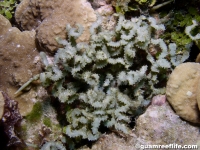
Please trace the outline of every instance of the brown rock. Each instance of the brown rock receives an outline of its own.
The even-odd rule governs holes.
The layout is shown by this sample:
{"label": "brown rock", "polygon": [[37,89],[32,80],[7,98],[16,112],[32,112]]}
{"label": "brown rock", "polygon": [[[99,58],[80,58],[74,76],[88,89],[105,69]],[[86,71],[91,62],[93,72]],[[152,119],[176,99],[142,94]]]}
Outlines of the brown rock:
{"label": "brown rock", "polygon": [[18,88],[32,77],[37,74],[38,74],[40,69],[36,67],[37,66],[33,63],[34,59],[38,54],[35,43],[35,31],[26,31],[22,32],[18,29],[14,27],[11,27],[11,25],[8,20],[1,15],[0,16],[0,90],[5,91],[11,98],[16,100],[19,104],[20,112],[23,116],[24,115],[32,110],[32,107],[34,102],[32,101],[35,97],[36,96],[35,92],[31,91],[27,92],[21,96],[15,97],[14,93],[16,92]]}
{"label": "brown rock", "polygon": [[36,37],[39,44],[42,48],[50,52],[54,52],[59,46],[59,45],[55,39],[57,37],[66,38],[66,33],[65,29],[67,24],[75,27],[76,22],[84,26],[84,30],[83,34],[79,37],[78,41],[88,41],[90,37],[89,28],[94,21],[96,20],[96,16],[89,2],[85,0],[78,0],[74,1],[66,0],[49,0],[45,1],[37,0],[23,0],[19,5],[16,10],[16,20],[21,27],[25,30],[29,30],[36,29]]}
{"label": "brown rock", "polygon": [[1,91],[0,92],[0,120],[2,118],[4,111],[4,106],[5,104],[3,95]]}
{"label": "brown rock", "polygon": [[196,123],[200,123],[200,114],[197,103],[197,88],[200,78],[200,64],[196,63],[184,63],[176,67],[170,76],[168,81],[166,91],[167,99],[170,103],[178,115],[184,119],[191,122]]}

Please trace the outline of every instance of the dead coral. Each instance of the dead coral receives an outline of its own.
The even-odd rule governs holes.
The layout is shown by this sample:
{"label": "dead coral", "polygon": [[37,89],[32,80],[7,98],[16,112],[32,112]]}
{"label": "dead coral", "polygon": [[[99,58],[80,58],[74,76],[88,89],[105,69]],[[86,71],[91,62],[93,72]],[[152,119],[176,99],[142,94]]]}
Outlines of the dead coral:
{"label": "dead coral", "polygon": [[50,52],[52,52],[56,50],[59,46],[59,45],[55,39],[57,37],[66,38],[65,31],[66,25],[69,24],[74,25],[78,23],[83,25],[85,30],[82,36],[77,40],[82,41],[86,41],[88,40],[90,36],[89,32],[89,28],[92,22],[94,22],[96,18],[94,11],[91,6],[90,3],[85,0],[69,1],[71,0],[50,0],[46,1],[34,0],[23,0],[19,6],[17,8],[15,18],[16,16],[16,20],[21,27],[25,30],[29,30],[36,29],[36,37],[39,43],[40,47]]}

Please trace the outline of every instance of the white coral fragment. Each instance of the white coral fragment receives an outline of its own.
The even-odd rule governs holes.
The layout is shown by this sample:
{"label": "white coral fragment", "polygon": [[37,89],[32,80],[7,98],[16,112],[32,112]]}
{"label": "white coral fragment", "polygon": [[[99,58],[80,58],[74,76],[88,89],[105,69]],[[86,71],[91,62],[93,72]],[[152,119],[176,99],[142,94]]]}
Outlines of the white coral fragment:
{"label": "white coral fragment", "polygon": [[192,30],[197,26],[198,26],[198,24],[196,20],[192,20],[192,22],[193,24],[189,26],[186,27],[185,32],[192,40],[199,40],[200,38],[200,33],[196,34],[198,35],[193,36],[191,33]]}
{"label": "white coral fragment", "polygon": [[163,24],[157,25],[156,20],[155,18],[151,17],[148,18],[148,19],[151,24],[150,25],[157,30],[165,30],[165,26]]}
{"label": "white coral fragment", "polygon": [[84,29],[82,25],[78,24],[76,24],[77,28],[78,29],[74,28],[73,28],[68,24],[66,27],[67,33],[68,31],[68,36],[70,37],[74,37],[76,39],[82,34]]}
{"label": "white coral fragment", "polygon": [[51,142],[46,142],[42,147],[40,150],[50,150],[54,149],[59,150],[66,150],[66,149],[60,142],[56,142],[50,141]]}

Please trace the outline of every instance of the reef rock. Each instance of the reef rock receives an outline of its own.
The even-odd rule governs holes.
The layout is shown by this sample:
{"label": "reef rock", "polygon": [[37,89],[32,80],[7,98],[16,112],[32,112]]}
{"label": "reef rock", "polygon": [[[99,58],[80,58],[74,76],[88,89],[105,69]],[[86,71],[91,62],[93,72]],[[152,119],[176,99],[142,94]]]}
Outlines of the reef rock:
{"label": "reef rock", "polygon": [[111,4],[107,4],[103,5],[99,8],[96,10],[97,14],[100,14],[102,17],[102,21],[101,26],[103,30],[114,30],[115,25],[116,27],[117,22],[116,17],[114,15],[114,10]]}
{"label": "reef rock", "polygon": [[140,116],[139,117],[136,122],[136,125],[134,133],[138,136],[136,145],[137,144],[141,145],[142,144],[155,144],[164,145],[171,144],[175,143],[183,146],[183,142],[185,146],[185,144],[196,144],[200,140],[200,136],[198,127],[192,126],[188,123],[184,121],[173,111],[168,102],[161,104],[155,105],[150,105],[144,114]]}
{"label": "reef rock", "polygon": [[2,92],[0,92],[0,95],[1,93],[3,97],[5,102],[4,109],[3,117],[2,118],[1,122],[3,125],[5,134],[7,135],[8,141],[7,145],[9,148],[9,146],[22,144],[22,142],[18,136],[16,135],[15,130],[15,126],[20,123],[20,122],[22,118],[19,112],[18,107],[18,103],[14,100],[10,99],[10,98],[6,93]]}
{"label": "reef rock", "polygon": [[200,78],[200,64],[196,63],[183,63],[175,68],[171,75],[170,75],[169,79],[167,83],[166,91],[167,99],[174,109],[178,115],[184,119],[193,123],[200,123],[200,112],[198,108],[197,99],[197,88]]}
{"label": "reef rock", "polygon": [[12,99],[16,99],[14,100],[18,101],[21,115],[25,115],[26,113],[31,111],[33,104],[33,100],[36,96],[36,93],[32,90],[21,95],[22,96],[15,97],[14,93],[16,92],[18,88],[31,78],[34,75],[39,73],[40,68],[36,66],[33,62],[34,58],[38,55],[39,55],[35,44],[35,32],[33,31],[26,31],[22,32],[18,29],[14,27],[12,27],[10,23],[6,18],[1,15],[0,16],[0,90],[6,92],[11,98]]}
{"label": "reef rock", "polygon": [[4,111],[4,106],[5,104],[3,95],[1,91],[0,92],[0,120],[2,118]]}
{"label": "reef rock", "polygon": [[78,41],[88,41],[90,36],[89,32],[89,28],[94,21],[96,20],[96,16],[89,2],[85,0],[78,0],[74,1],[66,0],[49,0],[45,1],[37,0],[24,0],[17,6],[15,17],[18,24],[25,30],[29,30],[36,29],[36,38],[41,48],[50,52],[54,52],[59,46],[59,45],[55,38],[58,37],[65,39],[66,35],[65,29],[67,24],[69,24],[74,27],[76,23],[83,25],[84,29],[85,29],[83,33],[79,38]]}
{"label": "reef rock", "polygon": [[20,137],[24,142],[30,144],[25,148],[30,149],[29,145],[33,145],[35,146],[34,150],[39,150],[39,147],[44,143],[47,141],[60,141],[63,137],[62,132],[62,128],[59,124],[57,117],[57,114],[55,110],[51,105],[50,103],[50,99],[43,99],[43,101],[39,102],[38,102],[34,105],[33,109],[30,114],[27,115],[26,118],[23,119],[21,123],[21,129],[17,130],[18,134],[19,132],[21,136]]}
{"label": "reef rock", "polygon": [[167,149],[177,148],[177,146],[183,146],[187,144],[194,145],[198,145],[198,141],[200,140],[199,128],[191,125],[183,120],[173,111],[168,102],[165,102],[164,96],[159,96],[154,98],[154,102],[148,107],[144,114],[143,114],[136,120],[136,124],[134,129],[132,130],[132,134],[128,135],[120,134],[121,133],[116,134],[112,133],[112,134],[103,135],[91,148],[85,147],[80,148],[79,150],[105,150],[103,149],[112,150],[120,150],[124,149],[129,150],[135,150],[144,149],[144,146],[149,145],[165,145],[170,146]]}
{"label": "reef rock", "polygon": [[136,149],[133,144],[134,143],[130,143],[130,142],[126,137],[122,137],[114,133],[110,133],[112,134],[106,134],[101,137],[94,145],[90,148],[86,146],[80,148],[77,150],[124,150],[122,149],[127,150],[136,150]]}
{"label": "reef rock", "polygon": [[89,1],[94,9],[97,9],[108,4],[112,4],[111,3],[112,0],[97,0],[93,1]]}

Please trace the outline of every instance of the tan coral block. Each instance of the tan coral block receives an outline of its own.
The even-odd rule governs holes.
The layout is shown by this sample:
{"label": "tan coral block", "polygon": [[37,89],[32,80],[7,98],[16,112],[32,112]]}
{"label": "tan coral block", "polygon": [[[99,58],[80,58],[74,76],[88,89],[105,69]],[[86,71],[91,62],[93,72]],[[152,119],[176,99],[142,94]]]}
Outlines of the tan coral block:
{"label": "tan coral block", "polygon": [[31,30],[36,29],[45,18],[49,17],[54,10],[54,8],[56,8],[63,3],[63,0],[44,0],[46,1],[40,0],[24,0],[20,2],[20,3],[17,7],[15,12],[15,16],[16,22],[20,25],[22,29],[27,30]]}
{"label": "tan coral block", "polygon": [[60,45],[58,43],[54,38],[59,37],[65,39],[66,37],[66,25],[69,24],[74,28],[76,23],[81,24],[84,28],[83,34],[79,37],[77,41],[81,41],[87,42],[90,37],[89,29],[92,23],[96,20],[96,16],[94,11],[89,2],[85,0],[78,0],[74,1],[68,0],[44,0],[46,1],[40,0],[23,0],[18,6],[16,10],[15,17],[18,24],[25,30],[31,30],[36,29],[36,38],[39,44],[40,48],[45,50],[49,52],[54,52],[58,49]]}
{"label": "tan coral block", "polygon": [[0,16],[0,71],[0,90],[5,92],[8,93],[9,97],[10,97],[18,102],[21,115],[25,116],[25,115],[31,111],[34,103],[34,100],[36,96],[36,92],[32,90],[16,97],[15,93],[20,86],[30,79],[30,78],[39,73],[40,69],[39,67],[37,68],[33,61],[35,57],[39,55],[39,53],[36,48],[35,41],[35,31],[26,31],[22,32],[18,29],[14,27],[12,27],[7,19],[1,15]]}
{"label": "tan coral block", "polygon": [[56,8],[55,9],[51,16],[46,18],[40,25],[36,30],[37,34],[36,33],[36,37],[41,47],[50,52],[52,52],[56,51],[59,46],[58,42],[54,39],[57,37],[64,39],[66,39],[66,25],[69,24],[73,27],[77,27],[74,25],[79,24],[81,24],[84,28],[83,34],[77,39],[77,42],[86,42],[89,40],[90,36],[89,29],[92,24],[96,19],[96,16],[90,4],[85,0],[77,0],[73,2],[68,0],[65,0],[60,7]]}
{"label": "tan coral block", "polygon": [[200,64],[196,63],[184,63],[176,67],[170,76],[168,81],[166,91],[167,99],[174,109],[179,116],[188,121],[195,123],[200,123],[200,113],[197,104],[197,97],[196,99],[197,94],[197,90],[198,82],[200,78]]}

